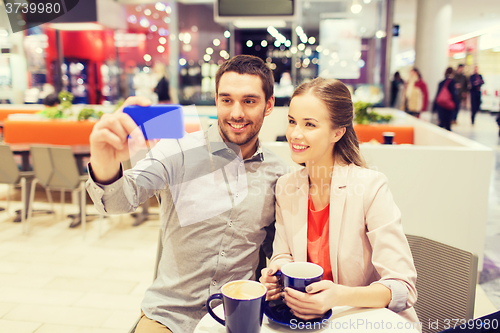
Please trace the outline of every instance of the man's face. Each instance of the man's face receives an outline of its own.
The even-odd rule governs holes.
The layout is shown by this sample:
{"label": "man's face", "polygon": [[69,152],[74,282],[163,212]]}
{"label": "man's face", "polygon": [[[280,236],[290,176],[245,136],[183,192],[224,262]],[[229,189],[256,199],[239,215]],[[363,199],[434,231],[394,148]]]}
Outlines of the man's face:
{"label": "man's face", "polygon": [[457,74],[462,74],[463,70],[463,67],[458,67],[457,70]]}
{"label": "man's face", "polygon": [[261,79],[258,75],[243,74],[239,74],[235,72],[226,72],[221,77],[219,82],[218,93],[216,100],[219,127],[221,135],[224,141],[233,143],[238,145],[243,149],[255,145],[264,117],[270,114],[274,106],[274,96],[266,102]]}

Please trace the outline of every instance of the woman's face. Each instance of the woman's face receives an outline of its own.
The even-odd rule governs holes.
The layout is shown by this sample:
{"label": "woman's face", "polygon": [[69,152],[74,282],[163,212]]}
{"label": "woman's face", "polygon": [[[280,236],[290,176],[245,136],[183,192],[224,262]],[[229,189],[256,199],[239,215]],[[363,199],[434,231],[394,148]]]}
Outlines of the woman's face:
{"label": "woman's face", "polygon": [[410,79],[414,81],[417,81],[418,79],[418,75],[416,71],[412,70],[410,72]]}
{"label": "woman's face", "polygon": [[294,162],[299,163],[304,163],[309,167],[314,165],[319,166],[328,166],[333,165],[334,160],[333,155],[334,144],[342,137],[345,129],[332,129],[332,124],[325,104],[311,93],[294,97],[291,101],[289,109],[288,118],[289,122],[286,135],[291,151],[291,156]]}

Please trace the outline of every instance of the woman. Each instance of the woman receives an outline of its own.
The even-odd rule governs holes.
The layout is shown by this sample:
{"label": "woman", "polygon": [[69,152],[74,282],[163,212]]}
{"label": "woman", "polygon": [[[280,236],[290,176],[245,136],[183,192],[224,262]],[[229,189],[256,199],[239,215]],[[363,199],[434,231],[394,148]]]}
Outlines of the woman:
{"label": "woman", "polygon": [[[448,67],[445,72],[445,79],[439,83],[437,92],[434,100],[433,107],[433,111],[437,112],[439,121],[439,126],[447,130],[451,131],[451,125],[453,120],[455,116],[458,112],[460,105],[458,94],[456,87],[456,82],[453,77],[454,76],[454,72],[452,68]],[[438,97],[442,89],[447,89],[454,103],[454,107],[452,109],[445,106],[440,105],[438,102]]]}
{"label": "woman", "polygon": [[427,110],[428,104],[428,91],[426,83],[424,82],[418,69],[414,67],[410,72],[410,76],[404,92],[402,108],[409,114],[419,118],[421,112]]}
{"label": "woman", "polygon": [[415,286],[416,274],[410,250],[400,223],[400,212],[393,200],[387,185],[387,178],[380,173],[366,168],[360,153],[357,138],[353,128],[353,106],[349,90],[341,81],[318,78],[301,85],[294,91],[289,109],[287,137],[292,153],[292,160],[306,167],[298,171],[281,177],[276,185],[276,234],[273,246],[273,254],[269,267],[262,270],[261,282],[268,288],[267,300],[277,299],[282,295],[274,273],[284,264],[294,261],[309,261],[321,265],[325,271],[323,281],[309,285],[306,294],[287,288],[284,292],[284,300],[296,317],[307,320],[321,316],[333,306],[345,305],[359,307],[388,307],[413,322],[418,321],[413,307],[417,296]]}

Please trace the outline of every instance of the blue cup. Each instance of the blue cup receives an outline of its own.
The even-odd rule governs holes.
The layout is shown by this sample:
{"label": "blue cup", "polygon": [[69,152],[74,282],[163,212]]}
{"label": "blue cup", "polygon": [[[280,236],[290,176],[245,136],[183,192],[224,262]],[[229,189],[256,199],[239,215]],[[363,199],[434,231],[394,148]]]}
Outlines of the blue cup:
{"label": "blue cup", "polygon": [[322,280],[324,271],[322,267],[316,264],[309,262],[293,262],[284,265],[280,268],[282,269],[276,273],[281,282],[283,289],[289,287],[302,292],[306,292],[306,287],[310,284],[321,281]]}
{"label": "blue cup", "polygon": [[[209,297],[206,304],[207,310],[214,319],[225,327],[227,333],[258,333],[261,329],[264,311],[265,297],[267,290],[265,286],[259,282],[247,280],[237,280],[226,283],[221,289],[221,293],[214,294]],[[217,299],[222,299],[225,316],[225,320],[218,317],[213,311],[211,307],[211,301]]]}

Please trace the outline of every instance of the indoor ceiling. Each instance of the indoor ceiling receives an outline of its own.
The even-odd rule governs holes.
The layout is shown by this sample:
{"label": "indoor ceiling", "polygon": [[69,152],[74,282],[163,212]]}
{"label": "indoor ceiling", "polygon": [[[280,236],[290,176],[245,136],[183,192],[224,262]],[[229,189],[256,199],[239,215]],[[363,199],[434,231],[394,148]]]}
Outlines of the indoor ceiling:
{"label": "indoor ceiling", "polygon": [[[317,29],[320,19],[325,18],[350,18],[355,17],[360,19],[361,25],[366,25],[364,35],[373,34],[377,29],[379,16],[378,14],[377,3],[384,0],[371,0],[369,4],[365,4],[363,0],[359,0],[359,3],[363,5],[363,10],[358,14],[351,14],[350,7],[353,0],[299,0],[301,5],[302,18],[300,23],[306,31]],[[500,20],[500,0],[450,0],[453,7],[453,14],[451,32],[450,38],[499,24]],[[404,44],[413,44],[415,32],[416,12],[417,0],[395,0],[394,23],[400,25],[402,29],[400,41]],[[204,4],[208,6],[212,6],[215,0],[177,0],[177,2],[185,4]],[[141,3],[152,3],[157,2],[150,0],[117,0],[118,2],[134,4]]]}

